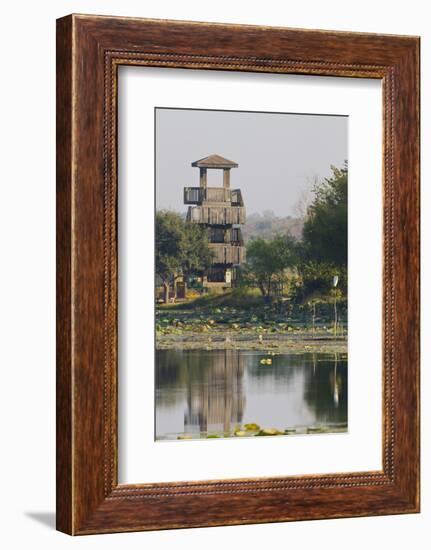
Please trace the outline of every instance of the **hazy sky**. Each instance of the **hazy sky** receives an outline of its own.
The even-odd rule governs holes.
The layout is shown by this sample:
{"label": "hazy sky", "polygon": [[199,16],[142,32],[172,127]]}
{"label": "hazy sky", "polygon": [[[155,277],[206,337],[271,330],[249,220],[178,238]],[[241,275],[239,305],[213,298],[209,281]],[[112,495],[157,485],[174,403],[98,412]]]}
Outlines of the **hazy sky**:
{"label": "hazy sky", "polygon": [[[246,208],[248,214],[272,209],[277,216],[295,215],[295,207],[309,180],[316,176],[323,178],[331,175],[330,165],[342,166],[347,157],[347,137],[348,117],[267,113],[166,109],[157,108],[156,114],[156,209],[169,209],[184,213],[188,209],[183,203],[183,186],[199,186],[199,169],[191,166],[192,161],[214,154],[218,154],[238,163],[238,168],[231,169],[231,187],[241,189]],[[208,170],[208,185],[222,185],[222,170]]]}

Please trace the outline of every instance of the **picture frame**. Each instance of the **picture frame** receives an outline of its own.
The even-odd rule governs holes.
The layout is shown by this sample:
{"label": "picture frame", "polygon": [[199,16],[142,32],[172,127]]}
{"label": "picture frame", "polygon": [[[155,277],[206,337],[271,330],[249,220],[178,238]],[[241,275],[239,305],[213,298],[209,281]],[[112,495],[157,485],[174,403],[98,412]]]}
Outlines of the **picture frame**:
{"label": "picture frame", "polygon": [[[392,514],[419,512],[419,37],[354,33],[82,15],[68,15],[57,21],[57,529],[71,535]],[[118,483],[118,326],[117,189],[118,67],[122,65],[210,70],[380,79],[383,91],[383,336],[383,411],[382,470],[377,471],[200,481],[147,483],[128,485]]]}

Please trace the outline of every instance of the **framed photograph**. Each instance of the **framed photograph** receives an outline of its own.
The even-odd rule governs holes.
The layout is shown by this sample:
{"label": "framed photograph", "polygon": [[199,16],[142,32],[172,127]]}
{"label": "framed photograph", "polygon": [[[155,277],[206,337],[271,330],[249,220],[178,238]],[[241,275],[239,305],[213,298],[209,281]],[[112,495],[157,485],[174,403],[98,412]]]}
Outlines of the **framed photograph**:
{"label": "framed photograph", "polygon": [[419,512],[419,38],[413,37],[202,23],[73,15],[57,20],[57,528],[69,535]]}
{"label": "framed photograph", "polygon": [[[347,404],[347,232],[347,120],[346,116],[165,108],[155,108],[156,141],[155,287],[156,315],[155,405],[156,417],[155,437],[157,441],[348,432]],[[202,155],[207,150],[227,150],[239,163],[214,153],[187,164],[195,151]],[[135,222],[130,208],[120,210],[119,220],[126,214],[131,232]],[[131,351],[129,333],[130,321],[120,340]],[[134,292],[132,281],[126,280],[125,301]],[[178,180],[193,182],[193,166],[195,185],[179,188]]]}

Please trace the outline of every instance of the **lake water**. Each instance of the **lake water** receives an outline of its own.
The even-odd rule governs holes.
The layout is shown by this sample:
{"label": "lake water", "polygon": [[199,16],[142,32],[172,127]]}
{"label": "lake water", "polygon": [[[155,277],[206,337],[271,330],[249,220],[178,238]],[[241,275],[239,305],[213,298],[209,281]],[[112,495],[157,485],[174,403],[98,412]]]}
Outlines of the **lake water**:
{"label": "lake water", "polygon": [[271,355],[260,351],[232,350],[156,350],[156,439],[160,440],[232,436],[246,424],[257,424],[263,429],[276,429],[281,432],[291,434],[347,431],[347,356],[343,354],[327,354],[315,353]]}

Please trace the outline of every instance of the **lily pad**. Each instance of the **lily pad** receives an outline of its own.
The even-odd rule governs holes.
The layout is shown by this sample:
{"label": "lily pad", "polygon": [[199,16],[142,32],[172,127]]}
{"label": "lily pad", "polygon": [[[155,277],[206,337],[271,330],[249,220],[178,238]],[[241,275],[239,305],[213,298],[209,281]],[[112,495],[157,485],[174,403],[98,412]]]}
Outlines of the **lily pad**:
{"label": "lily pad", "polygon": [[258,435],[263,436],[267,436],[282,435],[282,432],[277,429],[273,428],[265,428],[261,430]]}
{"label": "lily pad", "polygon": [[245,430],[248,431],[258,431],[260,430],[260,426],[258,424],[254,423],[248,423],[244,425]]}

